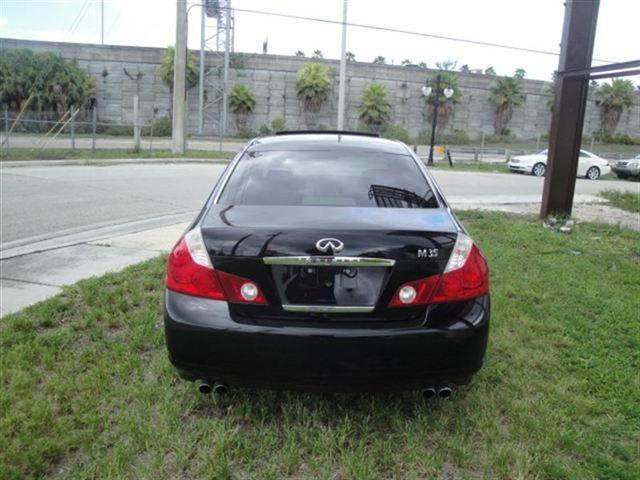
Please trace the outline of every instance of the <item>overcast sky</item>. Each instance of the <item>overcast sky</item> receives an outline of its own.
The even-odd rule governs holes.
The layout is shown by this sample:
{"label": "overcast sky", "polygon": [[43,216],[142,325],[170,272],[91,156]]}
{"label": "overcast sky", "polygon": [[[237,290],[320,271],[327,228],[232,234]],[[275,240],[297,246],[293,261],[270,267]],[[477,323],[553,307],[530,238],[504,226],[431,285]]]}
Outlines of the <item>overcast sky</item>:
{"label": "overcast sky", "polygon": [[[349,0],[349,21],[353,22],[550,51],[558,53],[564,9],[562,0]],[[525,68],[527,77],[548,80],[557,66],[557,56],[528,53],[427,38],[368,30],[353,27],[348,30],[347,49],[355,53],[357,61],[370,61],[379,55],[398,65],[404,58],[434,66],[436,61],[451,59],[474,68],[494,67],[498,74],[509,75],[517,68]],[[1,37],[100,43],[100,0],[0,0],[0,33]],[[237,52],[261,52],[263,40],[268,37],[269,53],[293,55],[298,49],[310,56],[315,49],[321,50],[326,58],[340,58],[340,26],[237,12],[235,46]],[[175,0],[105,0],[105,42],[109,44],[165,47],[175,41]],[[640,44],[637,37],[640,18],[640,0],[601,0],[594,58],[610,61],[632,60],[640,57]],[[342,13],[342,0],[232,0],[233,7],[340,20]],[[199,48],[199,6],[190,9],[189,44],[191,48]],[[636,76],[633,83],[640,83]]]}

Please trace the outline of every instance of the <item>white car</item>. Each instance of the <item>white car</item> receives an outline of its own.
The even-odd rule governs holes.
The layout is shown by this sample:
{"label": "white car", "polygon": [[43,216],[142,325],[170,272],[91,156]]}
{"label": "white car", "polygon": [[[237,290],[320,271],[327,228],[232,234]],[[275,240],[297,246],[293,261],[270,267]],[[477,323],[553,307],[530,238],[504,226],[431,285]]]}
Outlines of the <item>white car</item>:
{"label": "white car", "polygon": [[[548,150],[546,149],[536,154],[519,156],[512,157],[508,163],[509,169],[514,172],[529,173],[541,177],[545,175]],[[605,175],[611,172],[611,168],[608,161],[590,152],[584,150],[580,150],[577,176],[593,180],[598,179],[601,175]]]}

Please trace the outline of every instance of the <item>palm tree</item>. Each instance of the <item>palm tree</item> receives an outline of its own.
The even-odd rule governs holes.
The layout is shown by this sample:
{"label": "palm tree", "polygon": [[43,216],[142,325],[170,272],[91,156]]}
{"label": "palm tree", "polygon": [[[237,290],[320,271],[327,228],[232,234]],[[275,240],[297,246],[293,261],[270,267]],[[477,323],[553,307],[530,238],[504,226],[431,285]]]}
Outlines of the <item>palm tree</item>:
{"label": "palm tree", "polygon": [[375,57],[373,61],[374,64],[386,64],[386,60],[384,56],[378,55],[380,56]]}
{"label": "palm tree", "polygon": [[320,50],[314,50],[312,57],[312,58],[317,59],[322,59],[323,57],[323,52]]}
{"label": "palm tree", "polygon": [[494,76],[496,75],[496,72],[493,66],[489,66],[489,67],[485,69],[484,73],[485,75]]}
{"label": "palm tree", "polygon": [[[161,59],[160,72],[163,83],[169,87],[170,95],[170,100],[169,111],[171,117],[173,92],[175,47],[170,46],[165,49]],[[188,90],[198,83],[198,70],[196,66],[196,58],[193,52],[188,52],[186,60],[186,89]]]}
{"label": "palm tree", "polygon": [[303,51],[299,50],[295,52],[295,56],[298,57],[305,57],[305,55]]}
{"label": "palm tree", "polygon": [[427,68],[427,64],[423,61],[422,61],[418,63],[418,67],[425,69]]}
{"label": "palm tree", "polygon": [[521,68],[519,68],[515,70],[514,77],[523,80],[526,74],[526,70]]}
{"label": "palm tree", "polygon": [[298,73],[296,85],[297,96],[303,107],[305,116],[305,122],[308,128],[313,128],[316,123],[318,113],[322,105],[327,99],[331,90],[331,81],[329,77],[327,68],[323,65],[318,63],[307,63]]}
{"label": "palm tree", "polygon": [[346,60],[351,62],[355,61],[356,57],[354,53],[350,51],[347,51],[345,54]]}
{"label": "palm tree", "polygon": [[522,87],[522,83],[513,77],[503,77],[498,79],[492,88],[489,98],[496,106],[495,133],[498,135],[504,135],[508,133],[508,126],[513,114],[513,108],[522,105],[525,99]]}
{"label": "palm tree", "polygon": [[404,59],[403,61],[402,59],[401,65],[408,66],[412,66],[413,64],[413,62],[409,59]]}
{"label": "palm tree", "polygon": [[231,91],[229,97],[229,106],[231,110],[235,115],[236,129],[241,130],[245,128],[247,124],[248,116],[254,109],[256,102],[256,98],[252,91],[248,86],[241,84],[236,84]]}
{"label": "palm tree", "polygon": [[446,59],[435,63],[438,70],[446,71],[454,71],[457,65],[457,61],[455,61],[451,59]]}
{"label": "palm tree", "polygon": [[380,84],[371,83],[364,87],[361,98],[361,105],[358,107],[359,117],[369,129],[375,132],[381,132],[388,123],[390,116],[390,110],[391,106],[387,99],[387,92]]}
{"label": "palm tree", "polygon": [[463,73],[469,73],[471,72],[470,68],[468,64],[465,64],[460,67],[460,72]]}
{"label": "palm tree", "polygon": [[613,134],[619,122],[623,110],[633,105],[635,97],[633,82],[623,79],[613,79],[610,84],[606,83],[600,86],[596,94],[600,102],[600,109],[601,129],[606,133]]}

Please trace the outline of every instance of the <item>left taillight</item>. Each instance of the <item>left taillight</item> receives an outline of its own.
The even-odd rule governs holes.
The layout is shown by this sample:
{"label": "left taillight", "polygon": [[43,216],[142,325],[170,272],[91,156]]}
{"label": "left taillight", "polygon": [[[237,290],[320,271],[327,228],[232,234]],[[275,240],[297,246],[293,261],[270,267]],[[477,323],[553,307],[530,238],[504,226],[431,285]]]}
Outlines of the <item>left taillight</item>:
{"label": "left taillight", "polygon": [[460,232],[443,274],[424,278],[404,284],[399,288],[390,302],[389,307],[420,306],[436,303],[452,303],[472,299],[488,293],[489,289],[489,274],[486,262],[480,251],[471,238]]}
{"label": "left taillight", "polygon": [[166,286],[169,290],[188,295],[239,303],[263,305],[267,304],[266,298],[256,283],[251,280],[214,269],[208,254],[199,228],[195,228],[187,233],[176,245],[170,254],[168,259],[166,273]]}

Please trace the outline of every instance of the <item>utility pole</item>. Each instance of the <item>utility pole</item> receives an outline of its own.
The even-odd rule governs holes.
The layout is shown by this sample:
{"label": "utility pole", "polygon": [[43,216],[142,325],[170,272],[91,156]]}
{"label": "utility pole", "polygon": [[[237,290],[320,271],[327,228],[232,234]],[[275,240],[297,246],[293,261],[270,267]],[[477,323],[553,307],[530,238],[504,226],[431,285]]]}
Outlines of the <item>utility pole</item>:
{"label": "utility pole", "polygon": [[342,38],[341,47],[341,55],[339,77],[339,90],[338,109],[337,130],[344,130],[345,101],[346,79],[346,44],[347,22],[347,0],[343,0]]}
{"label": "utility pole", "polygon": [[101,45],[104,45],[104,0],[101,0]]}
{"label": "utility pole", "polygon": [[224,12],[225,18],[225,41],[224,64],[223,82],[222,111],[222,116],[220,128],[221,136],[220,143],[222,140],[222,136],[227,134],[228,99],[228,74],[229,64],[230,42],[230,32],[231,8],[226,8]]}
{"label": "utility pole", "polygon": [[204,93],[205,51],[205,22],[206,14],[205,7],[201,6],[201,23],[200,54],[199,77],[199,104],[198,135],[204,135]]}
{"label": "utility pole", "polygon": [[[591,65],[599,5],[599,0],[566,0],[565,13],[558,70],[558,76],[550,134],[546,175],[544,185],[540,216],[545,219],[551,213],[571,215],[576,179],[588,90],[589,74],[588,70]],[[566,71],[586,69],[585,75],[565,76]]]}
{"label": "utility pole", "polygon": [[186,111],[186,64],[187,44],[186,31],[187,19],[186,0],[177,0],[176,31],[175,53],[174,57],[173,102],[172,135],[172,153],[177,154],[184,154],[186,147],[185,129]]}

